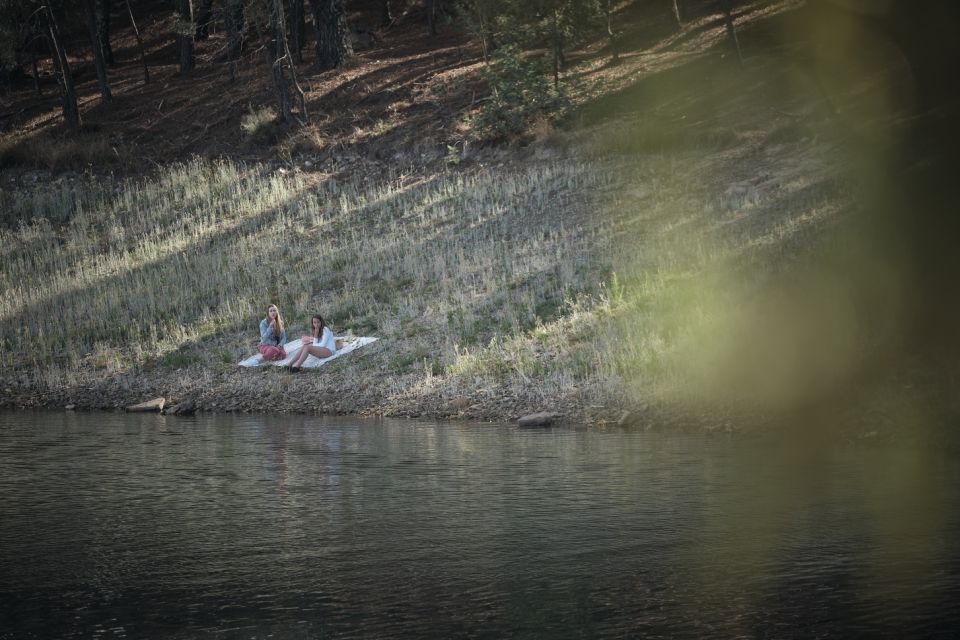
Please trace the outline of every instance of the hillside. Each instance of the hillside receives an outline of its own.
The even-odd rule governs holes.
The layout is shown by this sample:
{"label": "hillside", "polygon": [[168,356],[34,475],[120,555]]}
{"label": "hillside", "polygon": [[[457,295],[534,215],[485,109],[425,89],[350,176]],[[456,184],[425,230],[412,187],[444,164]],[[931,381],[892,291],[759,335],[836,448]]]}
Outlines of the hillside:
{"label": "hillside", "polygon": [[[863,161],[865,149],[886,150],[906,107],[875,98],[897,93],[901,67],[883,55],[867,81],[852,88],[825,75],[811,56],[803,2],[744,2],[735,13],[743,62],[738,64],[720,18],[707,2],[696,4],[681,32],[671,28],[669,15],[642,3],[617,3],[621,61],[612,65],[603,39],[572,53],[566,74],[578,82],[573,113],[558,124],[534,123],[524,135],[494,144],[474,140],[466,123],[484,94],[479,47],[451,28],[430,41],[414,5],[343,71],[302,72],[311,122],[287,131],[269,125],[265,139],[244,140],[243,119],[271,102],[263,66],[250,59],[233,82],[214,63],[217,35],[200,47],[198,70],[179,79],[164,37],[148,38],[153,82],[143,88],[128,37],[120,36],[114,107],[97,107],[93,74],[77,60],[86,130],[72,137],[59,132],[53,101],[39,106],[23,87],[5,97],[4,169],[2,204],[2,405],[116,408],[157,395],[212,411],[304,411],[507,420],[537,410],[556,410],[572,421],[631,424],[698,424],[729,429],[746,404],[751,412],[800,407],[838,396],[871,404],[881,394],[893,422],[917,403],[896,374],[879,376],[883,392],[859,382],[897,352],[906,314],[902,280],[863,224],[864,185],[880,176]],[[377,344],[310,374],[238,370],[236,363],[255,350],[255,324],[269,301],[281,306],[295,335],[319,308],[339,333],[378,336]],[[141,26],[146,33],[162,33],[160,8]],[[357,24],[372,10],[350,15]]]}
{"label": "hillside", "polygon": [[[100,105],[95,72],[83,32],[67,36],[84,126],[80,136],[64,135],[50,59],[39,60],[41,97],[37,97],[31,80],[23,76],[1,100],[0,164],[55,170],[92,168],[128,175],[149,171],[162,164],[195,155],[253,160],[311,159],[312,163],[345,163],[354,158],[401,159],[433,165],[455,147],[462,155],[472,140],[467,122],[488,91],[479,74],[485,63],[475,39],[458,23],[445,24],[436,36],[429,36],[420,4],[406,5],[390,26],[377,28],[380,3],[351,3],[350,24],[362,34],[347,68],[315,72],[311,46],[305,47],[297,73],[306,96],[309,123],[302,127],[266,127],[254,141],[243,133],[244,118],[273,106],[271,81],[261,47],[253,42],[237,65],[234,80],[223,57],[224,33],[214,31],[209,39],[197,42],[196,67],[186,78],[178,75],[169,8],[162,2],[148,2],[136,7],[152,82],[144,84],[136,41],[125,16],[114,15],[113,46],[116,63],[108,69],[114,100],[108,108]],[[705,55],[730,55],[721,18],[710,2],[688,2],[688,21],[678,33],[667,10],[647,3],[625,2],[615,4],[613,18],[620,31],[620,64],[609,65],[609,44],[603,39],[570,53],[565,77],[578,82],[574,98],[581,105],[636,85],[636,81],[691,62]],[[761,23],[771,36],[771,19],[799,6],[797,1],[744,1],[734,15],[742,30]]]}

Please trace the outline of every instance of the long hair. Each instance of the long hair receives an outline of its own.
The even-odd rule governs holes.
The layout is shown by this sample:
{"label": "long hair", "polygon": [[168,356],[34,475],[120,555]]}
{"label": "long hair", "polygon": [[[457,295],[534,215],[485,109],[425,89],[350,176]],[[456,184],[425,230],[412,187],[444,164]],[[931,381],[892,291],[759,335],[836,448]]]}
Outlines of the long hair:
{"label": "long hair", "polygon": [[274,336],[279,339],[284,330],[284,325],[280,311],[278,306],[274,304],[270,304],[267,308],[267,312],[265,318],[268,324],[270,323],[269,310],[272,308],[276,309],[277,313],[276,322],[276,326],[274,329]]}
{"label": "long hair", "polygon": [[326,326],[325,322],[323,318],[319,313],[311,317],[311,329],[313,329],[312,324],[313,319],[319,319],[319,325],[316,330],[313,331],[314,339],[322,339],[323,331]]}

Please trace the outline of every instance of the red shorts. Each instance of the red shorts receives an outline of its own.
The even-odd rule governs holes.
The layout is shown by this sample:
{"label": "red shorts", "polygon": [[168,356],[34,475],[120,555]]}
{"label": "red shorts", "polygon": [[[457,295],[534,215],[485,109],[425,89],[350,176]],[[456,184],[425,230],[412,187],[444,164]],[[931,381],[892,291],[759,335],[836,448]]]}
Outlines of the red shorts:
{"label": "red shorts", "polygon": [[259,353],[263,356],[264,360],[271,361],[283,360],[286,356],[285,350],[281,347],[269,345],[259,345]]}

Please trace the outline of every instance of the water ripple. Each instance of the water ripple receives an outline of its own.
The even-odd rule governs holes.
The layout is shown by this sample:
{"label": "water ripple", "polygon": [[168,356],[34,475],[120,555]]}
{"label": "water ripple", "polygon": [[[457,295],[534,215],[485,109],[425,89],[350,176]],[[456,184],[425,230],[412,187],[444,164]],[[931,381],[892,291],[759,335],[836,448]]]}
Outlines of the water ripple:
{"label": "water ripple", "polygon": [[860,637],[951,637],[960,624],[959,462],[941,450],[832,449],[815,456],[795,456],[774,441],[614,432],[520,430],[504,426],[291,418],[203,417],[187,420],[115,414],[0,413],[0,638],[95,638],[646,637],[651,638]]}

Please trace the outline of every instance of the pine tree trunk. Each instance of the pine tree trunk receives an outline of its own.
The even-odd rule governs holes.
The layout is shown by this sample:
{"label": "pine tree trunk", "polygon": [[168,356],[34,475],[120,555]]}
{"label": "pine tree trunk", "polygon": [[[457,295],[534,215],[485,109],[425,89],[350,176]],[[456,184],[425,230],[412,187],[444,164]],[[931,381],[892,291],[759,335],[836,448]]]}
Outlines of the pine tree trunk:
{"label": "pine tree trunk", "polygon": [[243,0],[224,0],[224,20],[228,43],[226,55],[228,60],[234,61],[239,58],[243,48],[245,23],[244,20],[244,9]]}
{"label": "pine tree trunk", "polygon": [[178,20],[176,38],[179,67],[180,76],[186,76],[194,67],[194,44],[193,11],[192,0],[177,0]]}
{"label": "pine tree trunk", "polygon": [[[285,66],[290,77],[290,82],[295,92],[298,105],[301,124],[306,124],[309,120],[309,116],[307,111],[305,94],[298,82],[296,67],[293,61],[293,56],[290,50],[288,42],[285,37],[282,41],[282,50],[284,53]],[[281,15],[281,22],[285,24],[285,18]],[[280,9],[282,12],[282,4]]]}
{"label": "pine tree trunk", "polygon": [[391,10],[390,0],[381,0],[381,26],[387,27],[393,22],[393,18]]}
{"label": "pine tree trunk", "polygon": [[277,104],[277,119],[284,124],[290,120],[291,105],[289,89],[284,72],[284,65],[286,28],[282,4],[282,0],[273,0],[270,17],[271,34],[268,40],[268,60],[276,92]]}
{"label": "pine tree trunk", "polygon": [[316,33],[316,67],[320,70],[332,69],[340,66],[353,54],[350,39],[350,35],[342,0],[318,0],[312,3]]}
{"label": "pine tree trunk", "polygon": [[45,4],[48,24],[48,32],[50,40],[52,58],[57,79],[58,92],[61,99],[64,120],[68,128],[76,131],[80,125],[80,117],[74,83],[66,54],[63,48],[58,24],[50,4]]}
{"label": "pine tree trunk", "polygon": [[726,30],[734,48],[740,65],[743,65],[743,58],[733,19],[729,0],[720,0],[720,4],[724,15],[725,20]]}
{"label": "pine tree trunk", "polygon": [[437,31],[436,19],[437,17],[437,0],[427,0],[427,16],[429,32],[431,36],[437,36]]}
{"label": "pine tree trunk", "polygon": [[96,5],[96,11],[97,27],[101,50],[106,63],[110,65],[114,65],[114,58],[110,41],[110,24],[111,0],[97,0]]}
{"label": "pine tree trunk", "polygon": [[199,0],[196,12],[196,30],[194,36],[195,41],[201,41],[206,40],[209,36],[210,27],[213,17],[213,0]]}
{"label": "pine tree trunk", "polygon": [[553,70],[554,84],[555,88],[559,86],[559,75],[562,58],[562,44],[559,26],[559,17],[556,11],[554,11],[552,24],[553,58]]}
{"label": "pine tree trunk", "polygon": [[485,65],[489,65],[489,61],[490,53],[492,49],[488,31],[486,17],[482,7],[478,5],[474,5],[476,10],[475,18],[479,32],[482,54]]}
{"label": "pine tree trunk", "polygon": [[97,19],[95,13],[94,0],[83,0],[83,8],[93,53],[96,71],[101,94],[101,104],[109,105],[112,101],[112,96],[110,92],[105,59],[101,46],[100,34],[98,30]]}
{"label": "pine tree trunk", "polygon": [[31,59],[31,63],[34,86],[38,97],[42,97],[42,92],[39,80],[39,74],[37,64],[37,57],[36,52],[31,45],[30,53]]}
{"label": "pine tree trunk", "polygon": [[305,23],[304,0],[290,0],[290,48],[297,63],[302,63],[302,51],[305,39]]}
{"label": "pine tree trunk", "polygon": [[616,38],[612,25],[612,0],[606,0],[605,5],[606,31],[607,34],[609,47],[611,51],[611,64],[616,64],[620,62],[619,53],[619,43]]}
{"label": "pine tree trunk", "polygon": [[676,26],[678,30],[682,29],[683,19],[682,9],[681,5],[680,0],[672,0],[672,11]]}
{"label": "pine tree trunk", "polygon": [[149,72],[145,56],[145,52],[142,39],[131,8],[130,0],[125,0],[126,5],[129,17],[136,39],[142,63],[144,75],[144,84],[149,84]]}

